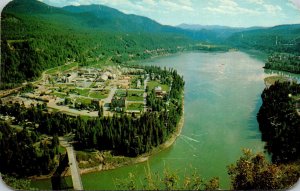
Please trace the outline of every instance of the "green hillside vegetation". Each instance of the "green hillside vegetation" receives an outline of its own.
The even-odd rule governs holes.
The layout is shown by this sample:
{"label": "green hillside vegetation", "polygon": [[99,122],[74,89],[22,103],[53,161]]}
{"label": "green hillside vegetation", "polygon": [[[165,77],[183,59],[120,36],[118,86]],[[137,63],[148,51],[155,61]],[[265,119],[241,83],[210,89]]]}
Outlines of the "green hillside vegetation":
{"label": "green hillside vegetation", "polygon": [[275,53],[271,55],[270,55],[266,63],[264,68],[269,69],[285,71],[299,74],[300,72],[300,54],[281,53]]}
{"label": "green hillside vegetation", "polygon": [[[75,60],[82,65],[93,64],[97,62],[104,62],[109,59],[117,63],[125,62],[132,60],[145,59],[157,54],[164,54],[170,52],[181,50],[189,45],[192,41],[183,36],[164,33],[159,33],[153,34],[132,32],[128,33],[124,33],[111,29],[105,32],[102,25],[97,28],[86,26],[82,23],[88,23],[90,19],[94,22],[98,21],[96,17],[92,14],[86,13],[71,13],[59,8],[55,8],[33,0],[28,1],[20,0],[15,0],[7,5],[2,12],[1,27],[2,34],[1,39],[1,60],[2,64],[1,77],[1,86],[13,86],[21,83],[28,79],[30,81],[38,78],[43,70],[64,64],[69,61]],[[28,10],[32,10],[29,15]]]}
{"label": "green hillside vegetation", "polygon": [[255,49],[263,51],[269,53],[278,52],[295,53],[299,53],[300,47],[300,24],[296,24],[292,25],[282,25],[269,28],[258,29],[239,32],[235,33],[226,40],[225,42],[234,46],[246,49]]}
{"label": "green hillside vegetation", "polygon": [[300,93],[300,85],[295,83],[285,82],[281,83],[277,82],[276,83],[263,91],[262,95],[262,99],[263,103],[257,115],[257,119],[259,123],[259,127],[262,134],[262,140],[266,142],[266,150],[271,154],[273,163],[281,163],[294,162],[300,159],[300,151],[299,153],[300,143],[299,139],[300,133],[300,118],[297,113],[296,104],[297,100],[295,99]]}

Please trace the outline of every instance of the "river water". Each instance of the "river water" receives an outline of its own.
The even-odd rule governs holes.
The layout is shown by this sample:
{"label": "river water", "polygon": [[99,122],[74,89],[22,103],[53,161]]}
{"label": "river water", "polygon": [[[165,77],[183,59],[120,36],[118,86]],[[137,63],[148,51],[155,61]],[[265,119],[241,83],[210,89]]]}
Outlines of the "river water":
{"label": "river water", "polygon": [[[254,152],[263,151],[264,144],[261,140],[261,137],[256,119],[256,115],[261,105],[261,101],[260,96],[264,88],[264,77],[267,76],[262,68],[264,64],[262,60],[242,52],[223,52],[217,53],[191,52],[154,59],[142,64],[171,67],[176,69],[183,76],[186,83],[185,88],[185,121],[181,136],[179,136],[173,146],[151,157],[148,162],[137,164],[103,172],[99,172],[82,175],[83,187],[87,189],[97,190],[102,189],[116,189],[115,183],[117,179],[123,179],[127,177],[130,172],[136,175],[138,182],[143,182],[145,175],[145,169],[149,166],[151,171],[160,173],[166,168],[176,171],[181,176],[195,168],[203,178],[207,179],[211,177],[216,176],[220,178],[221,188],[229,190],[230,184],[226,166],[236,161],[242,155],[242,148],[251,148]],[[46,189],[51,189],[50,180],[33,182],[33,186]]]}

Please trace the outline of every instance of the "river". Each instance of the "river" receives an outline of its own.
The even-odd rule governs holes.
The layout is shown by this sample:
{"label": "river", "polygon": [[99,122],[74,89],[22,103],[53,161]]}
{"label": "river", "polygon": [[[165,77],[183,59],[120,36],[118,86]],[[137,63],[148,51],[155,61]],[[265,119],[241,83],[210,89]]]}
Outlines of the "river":
{"label": "river", "polygon": [[[173,146],[151,157],[148,162],[138,164],[124,167],[113,170],[82,175],[83,187],[87,189],[97,190],[102,189],[116,189],[115,182],[116,179],[125,179],[131,171],[136,176],[138,182],[143,182],[145,175],[145,170],[148,164],[152,172],[162,172],[164,168],[175,170],[181,175],[191,171],[191,169],[196,168],[200,175],[207,179],[211,177],[216,176],[220,178],[221,188],[225,189],[229,189],[230,183],[226,166],[236,161],[242,155],[242,148],[251,148],[254,152],[263,151],[264,144],[261,140],[261,137],[256,119],[256,115],[261,105],[260,95],[264,88],[264,77],[267,76],[262,68],[264,64],[262,60],[243,52],[221,52],[217,53],[191,52],[153,59],[142,64],[171,67],[176,69],[183,76],[186,83],[185,88],[185,121],[181,136],[179,136]],[[41,181],[33,182],[33,186],[38,188],[51,189],[50,180]]]}

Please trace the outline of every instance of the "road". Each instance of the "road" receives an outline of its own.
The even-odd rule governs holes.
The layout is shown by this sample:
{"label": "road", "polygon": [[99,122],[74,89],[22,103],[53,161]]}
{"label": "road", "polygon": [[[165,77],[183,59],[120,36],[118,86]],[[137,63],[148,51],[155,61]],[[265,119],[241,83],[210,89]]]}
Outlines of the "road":
{"label": "road", "polygon": [[63,138],[64,137],[59,137],[60,144],[64,147],[66,148],[69,162],[69,164],[71,171],[71,176],[73,184],[74,191],[75,190],[83,190],[83,187],[80,175],[80,173],[76,159],[76,156],[73,147],[69,144],[70,143]]}
{"label": "road", "polygon": [[112,88],[111,88],[110,92],[107,98],[101,100],[104,102],[103,109],[103,115],[106,116],[111,116],[111,114],[109,110],[108,112],[109,107],[107,106],[110,102],[111,104],[111,101],[117,89],[117,87],[115,86]]}
{"label": "road", "polygon": [[59,111],[64,112],[68,114],[69,113],[75,115],[83,115],[91,117],[97,117],[98,115],[98,111],[89,112],[88,110],[82,110],[80,111],[76,109],[72,109],[67,106],[59,106],[55,104],[57,103],[53,100],[51,100],[47,103],[47,107],[59,110]]}
{"label": "road", "polygon": [[146,90],[148,81],[149,81],[149,76],[147,76],[147,77],[144,81],[144,92],[143,96],[144,98],[144,112],[148,111],[147,110],[147,105],[145,104],[147,104],[146,100],[147,96]]}

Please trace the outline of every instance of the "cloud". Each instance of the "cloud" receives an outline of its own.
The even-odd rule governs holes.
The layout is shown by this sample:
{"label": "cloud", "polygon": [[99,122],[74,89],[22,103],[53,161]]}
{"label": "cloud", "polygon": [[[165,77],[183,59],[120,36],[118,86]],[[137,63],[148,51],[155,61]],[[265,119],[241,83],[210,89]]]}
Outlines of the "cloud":
{"label": "cloud", "polygon": [[299,9],[300,7],[300,0],[289,0],[289,1],[288,5],[289,3],[292,7],[293,5],[293,8]]}
{"label": "cloud", "polygon": [[278,5],[265,4],[263,5],[265,9],[269,14],[273,14],[274,15],[282,11],[282,8]]}
{"label": "cloud", "polygon": [[265,3],[264,0],[246,0],[250,3],[261,5]]}
{"label": "cloud", "polygon": [[249,14],[256,15],[260,13],[255,10],[251,9],[242,7],[236,2],[233,0],[218,0],[218,5],[216,6],[211,6],[204,8],[206,10],[210,12],[212,12],[218,14],[234,15],[243,14]]}

